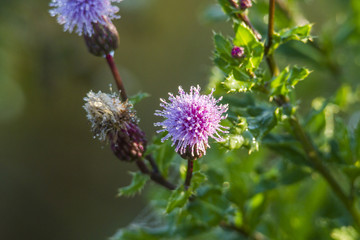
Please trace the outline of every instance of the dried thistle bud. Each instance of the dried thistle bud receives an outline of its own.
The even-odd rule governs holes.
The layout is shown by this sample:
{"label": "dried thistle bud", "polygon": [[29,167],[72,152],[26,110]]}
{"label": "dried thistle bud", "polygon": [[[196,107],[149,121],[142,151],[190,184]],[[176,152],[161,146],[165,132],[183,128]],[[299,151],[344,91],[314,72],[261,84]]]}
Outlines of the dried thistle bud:
{"label": "dried thistle bud", "polygon": [[104,142],[109,142],[114,153],[120,160],[129,161],[135,160],[141,157],[145,151],[146,145],[145,134],[140,129],[137,124],[138,120],[132,106],[128,101],[122,102],[119,98],[118,94],[114,93],[110,94],[103,93],[100,91],[97,93],[90,91],[84,99],[85,101],[84,109],[86,110],[88,119],[91,123],[91,129],[95,137]]}
{"label": "dried thistle bud", "polygon": [[245,57],[244,50],[244,48],[242,47],[234,46],[232,49],[231,54],[233,58],[235,58],[239,59]]}
{"label": "dried thistle bud", "polygon": [[240,0],[240,6],[241,10],[246,10],[248,8],[252,7],[252,1],[250,0]]}
{"label": "dried thistle bud", "polygon": [[106,24],[98,23],[100,22],[92,23],[92,24],[94,32],[91,36],[86,34],[84,36],[85,42],[90,53],[96,56],[100,56],[101,57],[110,54],[118,48],[119,42],[119,36],[116,28],[113,23],[105,18],[104,20]]}

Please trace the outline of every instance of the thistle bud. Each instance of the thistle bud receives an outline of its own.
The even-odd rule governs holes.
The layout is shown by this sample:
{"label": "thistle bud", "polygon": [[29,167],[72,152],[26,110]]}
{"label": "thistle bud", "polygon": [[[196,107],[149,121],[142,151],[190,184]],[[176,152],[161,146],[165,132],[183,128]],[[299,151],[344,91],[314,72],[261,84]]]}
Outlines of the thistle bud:
{"label": "thistle bud", "polygon": [[116,28],[113,24],[113,23],[109,21],[106,18],[104,19],[106,24],[104,24],[97,22],[92,24],[93,26],[94,33],[90,36],[85,34],[84,37],[87,47],[90,53],[96,56],[105,56],[116,50],[119,44],[119,36]]}
{"label": "thistle bud", "polygon": [[240,6],[241,10],[246,10],[248,8],[252,7],[252,1],[250,0],[240,0]]}
{"label": "thistle bud", "polygon": [[118,132],[118,135],[110,137],[111,139],[111,148],[115,155],[121,160],[128,161],[132,161],[143,157],[143,153],[145,152],[146,148],[146,144],[145,133],[139,128],[137,124],[129,123],[127,127]]}
{"label": "thistle bud", "polygon": [[182,152],[178,150],[177,152],[183,159],[188,160],[195,160],[200,158],[205,155],[205,154],[207,147],[206,145],[204,150],[203,150],[197,147],[197,144],[195,144],[193,148],[189,146],[187,147],[186,148],[184,152]]}
{"label": "thistle bud", "polygon": [[244,48],[242,47],[234,46],[232,49],[231,54],[233,58],[241,59],[241,58],[245,57],[244,50]]}
{"label": "thistle bud", "polygon": [[85,101],[84,109],[86,110],[88,119],[91,123],[91,129],[95,136],[101,141],[110,143],[111,148],[116,156],[121,160],[128,161],[132,161],[141,158],[146,149],[145,133],[137,126],[138,120],[132,106],[128,101],[124,102],[120,101],[118,94],[114,93],[110,94],[103,93],[100,91],[97,93],[90,91],[84,99]]}

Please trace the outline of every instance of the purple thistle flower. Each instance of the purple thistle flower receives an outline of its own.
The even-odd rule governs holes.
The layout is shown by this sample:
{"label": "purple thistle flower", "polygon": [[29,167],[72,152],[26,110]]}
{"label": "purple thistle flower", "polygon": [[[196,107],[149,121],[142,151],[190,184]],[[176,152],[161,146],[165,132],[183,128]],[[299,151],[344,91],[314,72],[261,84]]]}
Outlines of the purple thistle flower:
{"label": "purple thistle flower", "polygon": [[122,0],[51,0],[50,6],[54,8],[49,11],[52,17],[57,16],[57,20],[59,24],[64,24],[64,31],[68,31],[71,33],[76,26],[76,33],[81,36],[82,34],[90,36],[94,33],[93,27],[93,23],[99,23],[105,25],[107,24],[106,20],[110,21],[110,19],[121,18],[115,14],[119,11],[119,8],[110,4],[113,2],[119,2]]}
{"label": "purple thistle flower", "polygon": [[172,146],[176,145],[175,151],[179,153],[184,158],[198,158],[206,153],[206,148],[210,147],[208,143],[209,136],[217,141],[221,141],[225,140],[219,135],[219,132],[226,133],[228,128],[220,125],[220,121],[226,118],[228,115],[222,116],[228,109],[228,105],[216,105],[222,98],[216,99],[212,96],[214,89],[212,91],[209,95],[201,95],[199,86],[190,88],[190,93],[187,93],[179,86],[179,95],[175,96],[169,92],[169,103],[162,99],[160,106],[164,108],[163,110],[157,110],[155,115],[163,117],[167,119],[162,122],[155,123],[155,126],[160,126],[164,129],[157,131],[160,132],[166,131],[169,133],[161,140],[164,141],[171,137],[172,142]]}

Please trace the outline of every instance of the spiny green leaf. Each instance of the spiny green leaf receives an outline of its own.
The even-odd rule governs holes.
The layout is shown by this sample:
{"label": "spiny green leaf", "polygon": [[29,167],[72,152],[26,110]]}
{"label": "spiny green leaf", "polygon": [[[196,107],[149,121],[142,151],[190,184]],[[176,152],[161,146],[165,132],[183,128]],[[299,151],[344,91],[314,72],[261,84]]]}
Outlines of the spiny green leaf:
{"label": "spiny green leaf", "polygon": [[149,180],[149,176],[147,175],[145,175],[140,172],[130,172],[130,173],[132,176],[132,180],[131,184],[125,187],[120,188],[118,191],[118,196],[132,196],[141,191],[145,185],[148,180]]}
{"label": "spiny green leaf", "polygon": [[292,67],[293,68],[286,67],[279,75],[272,80],[271,85],[271,96],[283,95],[285,96],[294,89],[295,85],[300,81],[304,80],[310,73],[309,69],[304,68]]}
{"label": "spiny green leaf", "polygon": [[270,54],[277,49],[280,45],[292,40],[300,41],[305,43],[309,40],[311,40],[310,32],[312,27],[312,24],[305,24],[307,25],[299,26],[289,29],[284,29],[282,30],[278,33],[274,33],[273,42],[272,46],[269,52],[269,54]]}
{"label": "spiny green leaf", "polygon": [[236,26],[236,30],[235,37],[233,42],[235,46],[244,47],[245,49],[246,60],[248,60],[248,62],[243,64],[245,64],[245,68],[248,69],[252,71],[256,70],[260,64],[263,58],[264,48],[263,43],[259,42],[256,37],[253,33],[248,27],[243,24],[240,24]]}
{"label": "spiny green leaf", "polygon": [[230,42],[226,39],[225,38],[225,37],[220,34],[215,34],[214,37],[215,48],[218,54],[223,54],[228,57],[231,58],[231,54],[232,46]]}
{"label": "spiny green leaf", "polygon": [[[238,75],[237,78],[235,78],[234,73],[231,73],[226,79],[223,83],[224,88],[229,92],[246,92],[251,91],[252,87],[256,85],[255,84],[254,82],[250,82],[250,77],[245,73],[241,71],[237,71]],[[239,79],[239,78],[244,80],[236,80]]]}

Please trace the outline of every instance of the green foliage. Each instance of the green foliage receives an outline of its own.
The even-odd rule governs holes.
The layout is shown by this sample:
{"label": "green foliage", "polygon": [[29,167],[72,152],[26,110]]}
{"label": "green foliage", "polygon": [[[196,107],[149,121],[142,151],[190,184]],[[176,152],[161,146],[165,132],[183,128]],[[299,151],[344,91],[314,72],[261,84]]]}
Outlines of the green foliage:
{"label": "green foliage", "polygon": [[[208,87],[216,89],[215,94],[223,96],[222,103],[229,104],[228,117],[222,124],[228,127],[228,133],[223,135],[225,140],[209,149],[206,156],[195,162],[193,177],[189,189],[184,190],[185,161],[175,157],[174,151],[168,142],[162,143],[161,136],[156,136],[146,152],[154,156],[161,172],[166,176],[172,176],[180,185],[172,192],[150,189],[148,194],[154,209],[152,213],[162,222],[154,227],[149,223],[135,229],[121,230],[114,239],[217,239],[350,239],[359,238],[356,226],[360,224],[356,219],[359,207],[360,145],[360,120],[359,114],[360,90],[349,84],[341,84],[341,71],[337,71],[337,61],[331,56],[339,39],[329,42],[313,41],[310,32],[313,24],[293,26],[295,18],[285,22],[275,22],[277,26],[285,27],[274,34],[271,47],[266,50],[264,43],[258,40],[251,29],[236,16],[248,12],[233,8],[228,0],[219,0],[220,7],[233,23],[234,36],[230,37],[215,33],[214,39],[215,50],[213,56],[214,65]],[[338,89],[332,97],[319,95],[312,99],[309,94],[297,99],[297,88],[300,82],[308,78],[312,79],[303,83],[312,86],[320,76],[312,77],[310,61],[316,62],[336,77]],[[264,66],[271,55],[275,54],[275,61],[282,48],[291,52],[284,51],[282,68],[274,77]],[[259,2],[249,11],[254,11],[262,20],[269,7],[265,2]],[[240,59],[232,57],[231,51],[234,46],[244,47],[246,55]],[[294,56],[305,61],[306,67],[295,67],[289,59]],[[291,14],[281,7],[280,19],[290,18]],[[296,1],[287,1],[291,6],[295,6]],[[306,104],[311,105],[308,113]],[[303,120],[299,113],[306,115]],[[321,70],[315,69],[314,74]],[[169,173],[168,168],[173,167]]]}
{"label": "green foliage", "polygon": [[129,186],[123,187],[118,190],[118,196],[127,196],[127,197],[135,195],[135,194],[140,192],[144,187],[146,183],[149,179],[148,175],[145,175],[140,172],[130,172],[130,173],[132,176],[132,180]]}
{"label": "green foliage", "polygon": [[264,47],[262,43],[257,40],[257,39],[251,30],[243,24],[239,24],[234,27],[235,29],[235,37],[233,43],[236,46],[240,46],[245,48],[245,54],[247,57],[245,58],[249,60],[245,62],[245,68],[250,71],[252,71],[258,68],[263,58],[264,51]]}
{"label": "green foliage", "polygon": [[283,29],[278,33],[274,33],[273,43],[270,50],[269,49],[269,53],[273,53],[279,46],[287,42],[292,40],[299,41],[305,43],[309,40],[313,40],[310,34],[312,26],[312,24],[308,24],[301,26],[297,26],[293,28],[289,29]]}
{"label": "green foliage", "polygon": [[187,203],[188,199],[191,195],[191,191],[189,190],[185,191],[182,187],[180,188],[179,188],[172,193],[169,199],[168,204],[166,208],[166,213],[170,213],[171,212],[176,208],[182,208]]}
{"label": "green foliage", "polygon": [[271,96],[277,96],[281,95],[286,96],[290,93],[289,92],[293,90],[298,82],[304,80],[310,73],[310,71],[305,68],[291,67],[293,68],[286,67],[280,74],[271,81]]}

